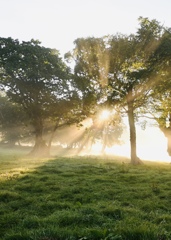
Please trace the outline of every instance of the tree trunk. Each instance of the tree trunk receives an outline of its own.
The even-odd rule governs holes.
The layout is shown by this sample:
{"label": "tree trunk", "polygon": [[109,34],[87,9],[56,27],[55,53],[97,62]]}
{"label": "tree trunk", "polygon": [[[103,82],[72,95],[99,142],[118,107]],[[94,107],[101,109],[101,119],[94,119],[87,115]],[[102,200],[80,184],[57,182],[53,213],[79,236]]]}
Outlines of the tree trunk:
{"label": "tree trunk", "polygon": [[169,123],[167,128],[165,125],[165,135],[167,139],[167,151],[169,156],[171,156],[171,113],[167,114],[169,115],[168,117],[168,121]]}
{"label": "tree trunk", "polygon": [[168,127],[164,127],[159,125],[160,130],[164,133],[164,135],[167,139],[167,151],[169,156],[171,156],[171,127],[170,126]]}
{"label": "tree trunk", "polygon": [[102,147],[101,154],[104,155],[106,154],[105,149],[106,151],[107,143],[107,139],[108,129],[108,125],[107,120],[104,125],[102,136],[102,142],[103,140],[102,145]]}
{"label": "tree trunk", "polygon": [[127,98],[128,112],[128,118],[130,134],[130,150],[131,160],[131,164],[132,164],[136,165],[141,163],[141,160],[137,157],[136,140],[136,131],[134,115],[133,102],[132,89],[128,94]]}
{"label": "tree trunk", "polygon": [[[171,156],[171,135],[170,133],[170,136],[167,137],[167,151],[169,156]],[[171,133],[171,131],[169,132]]]}
{"label": "tree trunk", "polygon": [[156,117],[156,121],[157,121],[159,125],[159,129],[163,132],[164,135],[167,139],[167,151],[169,156],[171,156],[171,113],[169,113],[168,116],[168,122],[166,126],[166,119],[157,119]]}
{"label": "tree trunk", "polygon": [[39,121],[38,121],[34,124],[35,132],[35,144],[32,150],[29,154],[29,156],[34,157],[49,157],[50,153],[50,150],[46,144],[46,143],[43,139],[43,124]]}
{"label": "tree trunk", "polygon": [[50,154],[50,150],[54,136],[57,128],[58,128],[58,125],[57,122],[52,130],[52,132],[50,136],[47,148],[48,148]]}

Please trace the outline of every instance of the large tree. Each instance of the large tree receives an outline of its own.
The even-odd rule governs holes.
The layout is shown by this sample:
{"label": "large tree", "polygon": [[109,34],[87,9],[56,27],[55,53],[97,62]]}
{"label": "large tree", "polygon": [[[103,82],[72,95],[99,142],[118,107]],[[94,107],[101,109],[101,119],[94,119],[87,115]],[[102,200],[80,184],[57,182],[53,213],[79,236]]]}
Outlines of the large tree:
{"label": "large tree", "polygon": [[162,28],[159,23],[155,20],[150,21],[146,18],[139,17],[140,27],[136,34],[128,36],[115,36],[111,38],[109,50],[110,58],[109,80],[110,92],[108,96],[108,99],[112,104],[118,99],[121,108],[125,108],[127,113],[129,125],[130,133],[131,161],[134,165],[140,163],[138,156],[137,158],[136,141],[136,131],[135,122],[139,112],[146,107],[148,109],[148,101],[150,94],[150,92],[154,84],[154,79],[152,82],[152,73],[149,64],[148,60],[155,50],[158,45],[160,41],[160,36]]}
{"label": "large tree", "polygon": [[89,86],[93,86],[93,90],[96,95],[96,103],[102,103],[106,102],[106,106],[120,106],[120,111],[125,111],[128,117],[130,133],[131,159],[131,163],[136,164],[141,163],[137,156],[136,143],[136,132],[135,121],[137,116],[137,112],[147,104],[150,91],[154,85],[154,81],[151,81],[152,70],[151,71],[148,59],[153,53],[159,44],[162,28],[159,23],[155,20],[150,21],[149,19],[140,17],[139,19],[140,27],[135,35],[134,34],[127,36],[119,34],[113,36],[109,36],[101,38],[97,38],[77,39],[75,42],[75,48],[72,53],[73,57],[75,60],[75,73],[86,90]]}
{"label": "large tree", "polygon": [[[0,85],[10,99],[14,102],[21,105],[29,118],[30,122],[34,128],[35,138],[35,145],[31,154],[37,155],[38,154],[45,155],[49,149],[43,138],[43,135],[45,128],[47,122],[49,132],[54,122],[53,131],[55,131],[57,127],[65,122],[70,121],[69,116],[71,116],[75,107],[77,97],[72,87],[72,84],[70,76],[70,71],[59,55],[58,50],[43,47],[38,41],[33,40],[26,42],[20,42],[11,38],[0,38]],[[52,140],[52,136],[49,143],[49,147]]]}
{"label": "large tree", "polygon": [[171,156],[171,107],[170,103],[171,99],[171,29],[165,28],[164,27],[162,36],[161,36],[159,45],[157,47],[149,60],[149,64],[153,73],[153,77],[155,77],[157,84],[154,85],[153,90],[151,93],[150,105],[152,110],[152,114],[154,118],[157,122],[160,129],[164,134],[168,141],[168,145],[167,150],[169,155]]}

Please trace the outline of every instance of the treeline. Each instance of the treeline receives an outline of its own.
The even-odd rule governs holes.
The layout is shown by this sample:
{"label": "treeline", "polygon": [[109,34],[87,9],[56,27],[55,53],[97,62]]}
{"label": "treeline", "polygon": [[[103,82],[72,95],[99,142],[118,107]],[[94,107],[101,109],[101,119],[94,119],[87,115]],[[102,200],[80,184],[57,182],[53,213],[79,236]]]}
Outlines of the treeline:
{"label": "treeline", "polygon": [[[106,36],[99,38],[92,37],[75,39],[75,48],[66,54],[64,61],[57,50],[43,47],[39,41],[32,40],[27,42],[19,42],[18,40],[10,38],[0,38],[0,86],[1,90],[0,113],[0,123],[2,138],[8,141],[35,136],[35,144],[31,153],[33,155],[41,154],[45,155],[49,154],[52,141],[53,141],[55,132],[61,127],[75,124],[80,125],[84,119],[93,118],[93,129],[98,128],[97,120],[99,112],[103,109],[108,109],[112,114],[109,121],[104,121],[100,132],[96,131],[97,138],[103,136],[106,130],[109,134],[111,139],[111,133],[117,132],[117,140],[122,132],[121,117],[127,115],[129,122],[131,154],[131,163],[136,164],[140,163],[136,149],[136,129],[135,124],[136,120],[144,116],[152,118],[156,121],[159,127],[168,138],[168,152],[171,156],[170,137],[171,128],[170,123],[170,118],[171,108],[170,104],[171,92],[171,29],[163,26],[156,20],[150,20],[147,18],[139,17],[139,27],[136,33],[128,35],[118,34]],[[70,69],[68,62],[74,61],[74,69]],[[48,133],[49,139],[45,141],[44,137],[44,133]],[[169,124],[166,126],[166,119]]]}

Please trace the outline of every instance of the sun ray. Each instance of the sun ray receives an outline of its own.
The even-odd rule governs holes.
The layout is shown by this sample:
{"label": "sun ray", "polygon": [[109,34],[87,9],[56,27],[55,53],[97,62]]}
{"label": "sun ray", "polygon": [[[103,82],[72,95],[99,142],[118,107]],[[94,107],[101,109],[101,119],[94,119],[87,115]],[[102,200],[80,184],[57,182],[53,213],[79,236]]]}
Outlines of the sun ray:
{"label": "sun ray", "polygon": [[100,120],[104,121],[108,119],[109,119],[110,115],[111,114],[109,110],[106,109],[102,111],[100,115]]}

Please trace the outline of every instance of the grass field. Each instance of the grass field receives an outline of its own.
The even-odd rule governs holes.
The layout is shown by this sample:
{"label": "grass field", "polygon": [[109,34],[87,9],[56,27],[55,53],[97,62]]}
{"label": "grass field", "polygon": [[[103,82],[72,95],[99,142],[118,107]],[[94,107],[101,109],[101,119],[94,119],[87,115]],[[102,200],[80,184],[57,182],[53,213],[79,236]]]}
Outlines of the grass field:
{"label": "grass field", "polygon": [[10,151],[0,152],[0,239],[7,240],[99,240],[162,240],[171,239],[171,164],[165,164],[145,162],[142,166],[134,166],[130,165],[127,159],[117,157],[110,159],[106,157],[102,158],[85,157],[67,158],[57,157],[53,159],[26,159],[21,151],[20,153]]}

